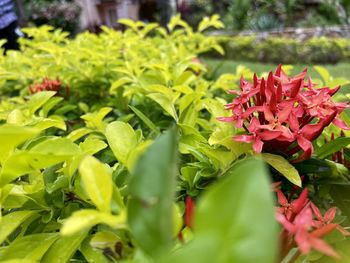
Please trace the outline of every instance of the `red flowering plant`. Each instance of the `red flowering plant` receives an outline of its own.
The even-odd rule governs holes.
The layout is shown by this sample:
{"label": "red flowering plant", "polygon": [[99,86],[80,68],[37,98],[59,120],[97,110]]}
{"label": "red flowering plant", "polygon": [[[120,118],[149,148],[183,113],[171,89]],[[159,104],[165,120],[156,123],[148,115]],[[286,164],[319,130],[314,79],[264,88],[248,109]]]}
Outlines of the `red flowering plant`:
{"label": "red flowering plant", "polygon": [[[307,169],[300,169],[313,153],[315,141],[331,123],[343,130],[349,130],[347,124],[339,116],[349,105],[343,102],[334,102],[331,97],[341,88],[318,87],[307,75],[307,70],[294,77],[287,76],[280,64],[275,73],[270,72],[267,78],[259,78],[254,74],[252,83],[241,77],[240,84],[240,90],[230,90],[229,93],[236,95],[232,102],[226,105],[225,109],[232,112],[231,116],[217,118],[222,121],[234,123],[235,127],[244,129],[244,132],[233,137],[236,142],[252,143],[253,149],[256,153],[273,153],[284,157],[306,176],[301,176],[305,186],[310,183],[311,177],[306,173]],[[336,230],[344,236],[350,235],[350,233],[337,223],[334,222],[337,211],[336,207],[321,206],[326,208],[323,216],[318,207],[309,198],[309,192],[316,189],[319,182],[311,181],[312,185],[309,189],[305,187],[300,193],[299,187],[295,185],[291,187],[280,182],[274,183],[274,191],[277,195],[276,220],[281,224],[280,243],[280,262],[289,257],[293,257],[287,262],[293,262],[301,255],[308,255],[312,249],[330,257],[339,258],[339,253],[322,238]],[[339,152],[323,150],[323,158],[330,156],[336,162],[346,166],[347,162],[342,148]],[[318,194],[313,193],[312,198],[320,203]],[[298,252],[291,256],[291,252],[294,248],[298,248]],[[328,194],[325,199],[333,198]]]}
{"label": "red flowering plant", "polygon": [[56,78],[58,79],[53,80],[46,77],[41,81],[43,82],[35,84],[29,86],[29,92],[32,94],[37,93],[43,91],[56,91],[57,93],[57,95],[64,95],[60,93],[62,93],[65,89],[65,96],[68,96],[69,94],[69,88],[67,85],[64,89],[64,87],[60,79]]}
{"label": "red flowering plant", "polygon": [[[280,189],[276,188],[275,191],[277,195],[279,205],[276,209],[276,219],[283,227],[280,234],[280,256],[281,260],[286,257],[293,247],[297,246],[299,253],[294,254],[296,258],[300,253],[306,255],[313,249],[332,257],[339,258],[338,254],[329,244],[320,238],[322,238],[336,229],[343,235],[347,237],[350,233],[338,224],[333,222],[336,214],[336,208],[333,207],[326,211],[323,217],[318,207],[308,199],[308,189],[306,188],[303,190],[298,198],[290,202]],[[293,198],[291,194],[289,198]]]}
{"label": "red flowering plant", "polygon": [[294,162],[298,162],[309,158],[313,152],[313,147],[312,142],[321,134],[325,127],[332,123],[340,128],[348,130],[348,126],[339,118],[339,114],[348,107],[348,103],[338,102],[333,102],[331,98],[339,89],[339,86],[335,88],[324,87],[316,88],[310,77],[305,81],[307,70],[294,77],[287,77],[280,64],[275,73],[270,72],[266,80],[258,77],[254,74],[253,83],[248,82],[242,76],[240,82],[240,91],[234,90],[228,92],[237,95],[232,102],[226,105],[226,109],[232,111],[232,116],[228,117],[220,117],[219,120],[227,122],[233,122],[237,128],[244,128],[246,134],[238,135],[233,138],[236,141],[247,143],[253,143],[253,148],[256,153],[265,152],[281,154],[289,158]]}

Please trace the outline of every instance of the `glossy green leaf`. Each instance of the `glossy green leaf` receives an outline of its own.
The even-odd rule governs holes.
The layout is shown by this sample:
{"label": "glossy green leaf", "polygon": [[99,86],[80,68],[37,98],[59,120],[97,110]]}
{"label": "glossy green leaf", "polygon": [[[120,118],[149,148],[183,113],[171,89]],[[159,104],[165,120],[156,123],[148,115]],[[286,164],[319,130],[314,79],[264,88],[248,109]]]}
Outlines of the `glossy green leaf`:
{"label": "glossy green leaf", "polygon": [[93,130],[86,128],[81,128],[79,129],[73,130],[68,136],[67,134],[67,139],[69,139],[73,142],[77,141],[77,140],[86,135],[92,132]]}
{"label": "glossy green leaf", "polygon": [[63,156],[72,156],[78,154],[80,151],[79,147],[71,141],[69,139],[57,137],[56,137],[49,139],[42,142],[36,145],[30,149],[31,154],[32,153],[38,153],[50,155]]}
{"label": "glossy green leaf", "polygon": [[41,131],[38,129],[13,125],[1,125],[0,128],[0,163],[2,163],[11,152],[19,145],[27,140],[36,136]]}
{"label": "glossy green leaf", "polygon": [[23,211],[15,211],[8,214],[2,217],[0,223],[0,244],[4,242],[8,236],[9,235],[22,224],[26,220],[32,216],[38,213],[37,211],[25,210]]}
{"label": "glossy green leaf", "polygon": [[338,151],[339,151],[350,144],[350,137],[339,137],[326,143],[316,150],[315,149],[315,154],[321,159],[323,159]]}
{"label": "glossy green leaf", "polygon": [[157,126],[145,115],[139,110],[137,108],[130,105],[129,104],[129,108],[144,122],[147,126],[148,127],[157,135],[159,134],[159,130]]}
{"label": "glossy green leaf", "polygon": [[171,256],[167,256],[160,262],[186,262],[189,260],[194,263],[230,262],[249,263],[269,263],[276,262],[278,235],[278,229],[277,224],[274,218],[274,203],[270,187],[269,177],[262,161],[254,158],[239,162],[225,173],[225,177],[205,193],[199,201],[197,206],[194,227],[194,239],[189,244],[178,250]]}
{"label": "glossy green leaf", "polygon": [[109,124],[106,128],[105,134],[109,145],[118,161],[119,161],[125,165],[127,164],[128,158],[131,153],[138,144],[136,134],[132,127],[127,123],[119,121],[116,121]]}
{"label": "glossy green leaf", "polygon": [[148,95],[146,95],[160,105],[165,111],[166,112],[177,121],[178,119],[178,117],[175,108],[173,104],[169,98],[163,94],[159,93],[153,93]]}
{"label": "glossy green leaf", "polygon": [[17,239],[9,245],[9,247],[5,249],[5,251],[1,254],[0,259],[24,259],[35,260],[40,261],[40,260],[54,242],[58,239],[59,235],[58,233],[42,233],[38,234],[33,234],[22,237]]}
{"label": "glossy green leaf", "polygon": [[80,246],[82,242],[86,237],[87,236],[87,232],[86,231],[82,231],[72,236],[64,236],[59,238],[50,248],[44,256],[41,261],[41,263],[68,263],[71,258]]}
{"label": "glossy green leaf", "polygon": [[79,144],[80,149],[86,154],[92,155],[108,147],[108,145],[103,141],[99,139],[92,137],[87,137],[83,142]]}
{"label": "glossy green leaf", "polygon": [[301,179],[298,172],[295,168],[295,167],[290,164],[286,159],[279,155],[276,155],[267,153],[263,153],[262,156],[265,162],[266,162],[279,172],[282,175],[292,183],[300,187],[301,187],[302,184]]}
{"label": "glossy green leaf", "polygon": [[91,200],[100,211],[104,212],[109,213],[111,209],[111,201],[113,189],[112,186],[111,170],[104,164],[99,161],[95,158],[91,156],[86,156],[82,161],[79,167],[79,172],[81,176],[84,188],[87,194]]}
{"label": "glossy green leaf", "polygon": [[130,199],[128,203],[128,220],[132,234],[139,246],[148,254],[152,256],[156,256],[164,249],[169,247],[172,243],[173,205],[172,206],[175,190],[175,172],[177,159],[176,138],[176,131],[173,129],[160,136],[139,159],[133,172],[129,185]]}
{"label": "glossy green leaf", "polygon": [[19,151],[9,157],[4,164],[0,174],[0,186],[10,182],[16,178],[27,173],[40,169],[46,168],[64,161],[79,153],[80,151],[79,147],[68,139],[62,138],[56,137],[58,138],[51,138],[39,143],[34,146],[28,151]]}
{"label": "glossy green leaf", "polygon": [[33,127],[38,129],[42,131],[52,127],[55,127],[62,130],[66,130],[66,125],[63,119],[43,118],[45,119],[40,119],[33,125],[32,125]]}
{"label": "glossy green leaf", "polygon": [[110,261],[103,255],[103,251],[102,250],[94,249],[89,243],[89,239],[86,239],[82,244],[79,250],[83,255],[85,259],[86,259],[88,263],[109,263]]}
{"label": "glossy green leaf", "polygon": [[35,113],[38,109],[44,105],[48,100],[56,94],[56,92],[52,91],[45,91],[34,94],[32,97],[31,97],[28,103],[28,106],[31,114]]}
{"label": "glossy green leaf", "polygon": [[103,213],[95,210],[89,209],[84,209],[86,210],[77,211],[73,213],[71,217],[70,217],[65,221],[63,226],[61,229],[61,234],[64,236],[69,236],[77,233],[83,230],[89,229],[95,225],[100,224],[105,224],[113,228],[124,228],[126,221],[126,217],[124,213],[119,214],[121,215],[115,216],[107,213]]}

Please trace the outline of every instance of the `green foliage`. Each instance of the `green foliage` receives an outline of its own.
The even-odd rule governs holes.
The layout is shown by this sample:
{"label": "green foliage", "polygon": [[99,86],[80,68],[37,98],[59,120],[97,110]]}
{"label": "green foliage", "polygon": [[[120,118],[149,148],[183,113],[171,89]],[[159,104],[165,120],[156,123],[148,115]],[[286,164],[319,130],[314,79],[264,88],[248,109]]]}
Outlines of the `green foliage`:
{"label": "green foliage", "polygon": [[[293,166],[280,156],[264,155],[263,159],[272,167],[270,176],[263,165],[263,161],[252,157],[251,145],[233,141],[232,136],[243,131],[229,124],[217,121],[217,117],[229,115],[223,105],[233,100],[228,90],[236,88],[242,74],[250,78],[253,72],[241,65],[235,72],[212,79],[206,65],[199,60],[199,55],[210,50],[222,51],[217,38],[203,34],[211,27],[221,28],[222,24],[216,16],[202,20],[196,32],[177,16],[168,25],[169,32],[155,24],[147,24],[125,20],[121,22],[129,28],[123,33],[107,28],[99,35],[84,33],[71,40],[66,33],[46,27],[25,29],[33,39],[24,39],[22,52],[10,51],[6,57],[0,57],[0,145],[0,205],[1,209],[0,240],[0,260],[6,262],[195,262],[274,262],[277,253],[273,201],[269,185],[271,177],[289,180],[288,187],[301,184],[298,174],[314,179],[315,190],[323,179],[330,188],[347,185],[348,172],[345,167],[331,161],[329,156],[339,149],[347,154],[346,138],[325,146],[315,144],[316,152],[325,159]],[[28,85],[41,82],[44,77],[59,78],[67,89],[62,92],[45,91],[29,95]],[[190,196],[198,206],[192,229],[187,223],[188,207],[185,201]],[[347,197],[343,200],[331,191],[313,191],[316,199],[320,193],[326,192],[326,199],[333,195],[343,214],[347,215]],[[319,66],[320,82],[334,85],[348,81],[333,78]],[[321,139],[329,139],[330,129]]]}
{"label": "green foliage", "polygon": [[312,38],[304,41],[283,37],[269,37],[265,39],[258,39],[254,36],[235,36],[227,39],[225,46],[225,53],[228,58],[240,61],[255,61],[275,63],[294,64],[307,63],[333,63],[350,61],[350,52],[349,54],[350,40],[343,38],[328,38],[324,37],[316,38]]}
{"label": "green foliage", "polygon": [[172,231],[173,227],[173,207],[172,205],[175,194],[175,186],[177,155],[176,157],[177,149],[176,132],[173,128],[172,130],[163,135],[156,140],[139,160],[131,176],[129,187],[130,199],[128,203],[128,223],[136,241],[143,250],[148,254],[152,256],[156,256],[165,249],[169,249],[171,247],[173,235]]}
{"label": "green foliage", "polygon": [[[225,178],[206,192],[202,197],[198,206],[194,227],[195,232],[193,240],[184,247],[179,249],[168,259],[161,262],[184,262],[189,259],[193,262],[240,262],[244,263],[255,262],[262,262],[266,263],[275,262],[277,254],[277,226],[273,219],[274,213],[272,208],[273,200],[269,191],[269,180],[264,166],[261,160],[255,159],[248,159],[235,165],[225,173]],[[268,244],[269,249],[265,250],[261,244]],[[258,223],[252,222],[252,218],[258,218]]]}

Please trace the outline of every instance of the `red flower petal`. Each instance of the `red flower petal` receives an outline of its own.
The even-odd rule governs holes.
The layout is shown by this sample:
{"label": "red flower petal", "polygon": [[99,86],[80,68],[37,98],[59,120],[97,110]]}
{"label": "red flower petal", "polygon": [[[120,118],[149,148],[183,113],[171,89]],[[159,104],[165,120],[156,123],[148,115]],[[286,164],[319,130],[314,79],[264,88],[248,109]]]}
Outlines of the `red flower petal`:
{"label": "red flower petal", "polygon": [[258,138],[257,138],[253,145],[253,150],[257,153],[261,153],[263,146],[264,143]]}
{"label": "red flower petal", "polygon": [[320,211],[316,205],[312,202],[311,201],[310,205],[313,212],[316,217],[319,221],[323,221],[323,217]]}
{"label": "red flower petal", "polygon": [[[295,214],[299,214],[307,204],[308,202],[308,197],[307,199],[308,194],[308,190],[309,189],[305,188],[300,195],[298,199],[294,200],[291,205],[292,205],[292,209]],[[310,211],[311,213],[311,210]]]}
{"label": "red flower petal", "polygon": [[334,220],[336,213],[336,208],[334,207],[330,208],[324,215],[324,221],[327,222],[332,222]]}
{"label": "red flower petal", "polygon": [[239,136],[234,136],[233,138],[235,141],[249,143],[253,142],[255,138],[255,136],[251,135],[237,135]]}
{"label": "red flower petal", "polygon": [[318,251],[326,255],[337,258],[341,258],[340,257],[335,250],[324,241],[322,239],[316,238],[310,238],[309,242],[312,247],[313,248]]}
{"label": "red flower petal", "polygon": [[346,123],[342,120],[338,118],[335,118],[332,123],[340,128],[344,130],[350,130],[350,129]]}

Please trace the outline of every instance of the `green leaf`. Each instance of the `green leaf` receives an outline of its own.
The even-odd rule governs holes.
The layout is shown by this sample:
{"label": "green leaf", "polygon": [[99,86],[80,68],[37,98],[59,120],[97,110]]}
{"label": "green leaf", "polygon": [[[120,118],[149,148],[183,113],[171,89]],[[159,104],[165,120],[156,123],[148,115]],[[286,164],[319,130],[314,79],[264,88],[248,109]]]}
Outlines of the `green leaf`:
{"label": "green leaf", "polygon": [[350,144],[350,137],[339,137],[323,145],[315,151],[315,154],[321,159],[323,159],[340,150],[346,147]]}
{"label": "green leaf", "polygon": [[301,187],[302,184],[301,179],[298,172],[295,168],[295,167],[290,164],[286,159],[281,156],[267,153],[263,153],[262,156],[265,162],[266,162],[279,172],[282,175],[292,183],[300,187]]}
{"label": "green leaf", "polygon": [[80,151],[79,147],[67,138],[55,137],[46,140],[36,145],[30,149],[31,154],[32,153],[39,153],[48,155],[65,156],[73,156],[79,153]]}
{"label": "green leaf", "polygon": [[128,219],[131,231],[135,239],[141,248],[148,254],[154,257],[158,255],[162,250],[170,246],[172,242],[173,206],[172,204],[175,191],[175,173],[177,157],[176,140],[176,131],[173,129],[160,136],[148,149],[143,156],[141,156],[132,175],[129,186],[130,197],[128,205]]}
{"label": "green leaf", "polygon": [[43,116],[47,117],[50,110],[60,102],[64,99],[61,97],[52,97],[42,108],[43,112]]}
{"label": "green leaf", "polygon": [[132,82],[132,79],[131,79],[127,77],[123,77],[117,80],[118,81],[113,82],[110,88],[110,92],[112,93],[116,91],[118,88],[123,86],[124,85]]}
{"label": "green leaf", "polygon": [[108,107],[103,107],[98,110],[98,112],[88,113],[84,115],[81,116],[81,118],[85,120],[86,124],[87,127],[90,128],[97,129],[101,131],[104,131],[105,127],[106,124],[103,121],[103,120],[106,116],[108,114],[112,111],[112,108]]}
{"label": "green leaf", "polygon": [[159,130],[157,126],[145,115],[139,110],[137,108],[130,105],[129,104],[129,108],[144,122],[147,126],[148,127],[157,135],[159,135]]}
{"label": "green leaf", "polygon": [[177,121],[178,121],[178,118],[174,105],[168,97],[163,94],[159,93],[153,93],[151,94],[146,95],[153,100],[157,103],[171,116]]}
{"label": "green leaf", "polygon": [[81,128],[79,129],[74,130],[65,138],[72,140],[70,141],[74,142],[86,135],[92,132],[93,132],[93,130],[86,128]]}
{"label": "green leaf", "polygon": [[87,194],[91,200],[100,211],[108,213],[111,211],[111,201],[113,190],[112,185],[111,170],[104,164],[95,158],[91,156],[86,156],[82,161],[79,167],[79,172],[82,178],[83,186]]}
{"label": "green leaf", "polygon": [[42,233],[38,234],[33,234],[26,236],[17,239],[8,246],[5,250],[0,257],[0,259],[27,259],[32,260],[39,261],[50,247],[59,237],[58,233]]}
{"label": "green leaf", "polygon": [[28,103],[29,110],[31,114],[33,114],[41,107],[52,97],[57,93],[53,91],[44,91],[35,94],[31,97]]}
{"label": "green leaf", "polygon": [[86,210],[77,211],[73,213],[71,217],[70,217],[65,221],[63,226],[61,229],[61,234],[64,236],[69,236],[86,229],[90,229],[93,226],[99,224],[105,224],[113,228],[124,228],[126,221],[126,216],[123,212],[120,215],[116,216],[106,213],[102,213],[98,211],[90,209],[84,209]]}
{"label": "green leaf", "polygon": [[1,263],[37,263],[38,261],[31,260],[25,259],[11,259],[9,260],[2,260]]}
{"label": "green leaf", "polygon": [[118,161],[125,165],[127,165],[128,158],[131,153],[137,145],[138,143],[136,134],[132,127],[127,123],[119,121],[116,121],[109,124],[106,128],[105,134],[109,145]]}
{"label": "green leaf", "polygon": [[33,127],[38,129],[42,131],[43,130],[45,130],[49,128],[54,127],[58,128],[62,130],[66,130],[66,125],[64,121],[65,120],[59,119],[46,118],[42,119],[39,119],[36,124],[33,125]]}
{"label": "green leaf", "polygon": [[55,137],[43,141],[39,143],[33,147],[28,151],[19,151],[11,155],[4,163],[3,168],[0,174],[0,186],[10,182],[16,178],[27,173],[40,169],[46,168],[64,161],[79,153],[80,151],[79,147],[75,144],[66,138]]}
{"label": "green leaf", "polygon": [[81,246],[79,250],[83,255],[87,262],[92,263],[109,263],[110,261],[104,256],[102,251],[100,250],[94,249],[89,243],[89,239],[86,239]]}
{"label": "green leaf", "polygon": [[0,222],[0,244],[4,242],[6,239],[8,235],[9,235],[29,218],[34,215],[38,213],[35,211],[26,210],[24,211],[15,211],[3,216]]}
{"label": "green leaf", "polygon": [[19,145],[27,140],[36,136],[41,131],[38,129],[13,125],[5,125],[7,124],[0,126],[0,163],[2,163],[13,150]]}
{"label": "green leaf", "polygon": [[194,239],[186,246],[178,250],[170,257],[166,256],[162,262],[180,263],[180,262],[207,263],[217,262],[262,263],[267,263],[276,262],[278,238],[278,229],[277,224],[274,218],[274,203],[270,187],[269,177],[262,161],[258,159],[253,158],[238,163],[225,173],[225,177],[205,193],[199,201],[197,207],[194,225],[195,233]]}
{"label": "green leaf", "polygon": [[81,244],[82,242],[86,237],[88,232],[84,231],[83,231],[71,236],[67,236],[61,237],[53,244],[44,256],[41,261],[41,263],[64,263],[69,262],[69,261]]}
{"label": "green leaf", "polygon": [[132,171],[135,165],[135,164],[139,158],[147,149],[152,143],[154,141],[148,140],[147,141],[143,141],[137,145],[137,147],[130,153],[126,166],[127,167],[129,171]]}
{"label": "green leaf", "polygon": [[90,136],[91,137],[87,137],[83,142],[79,144],[80,149],[86,154],[92,155],[108,147],[108,146],[105,142],[101,140]]}
{"label": "green leaf", "polygon": [[327,83],[330,79],[330,75],[328,71],[325,67],[319,66],[314,66],[314,68],[322,78],[325,83]]}

